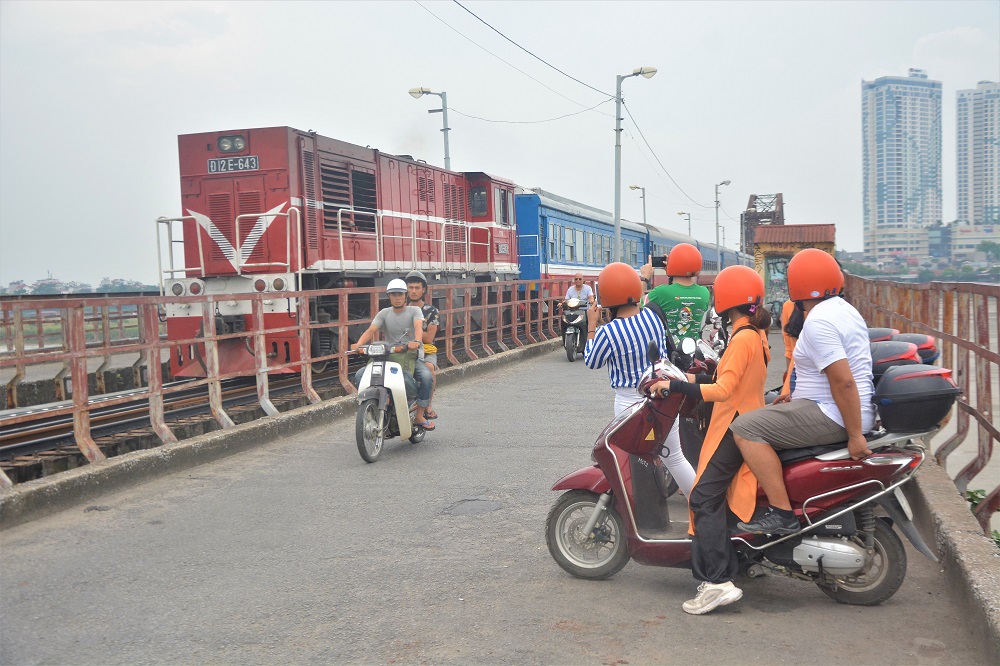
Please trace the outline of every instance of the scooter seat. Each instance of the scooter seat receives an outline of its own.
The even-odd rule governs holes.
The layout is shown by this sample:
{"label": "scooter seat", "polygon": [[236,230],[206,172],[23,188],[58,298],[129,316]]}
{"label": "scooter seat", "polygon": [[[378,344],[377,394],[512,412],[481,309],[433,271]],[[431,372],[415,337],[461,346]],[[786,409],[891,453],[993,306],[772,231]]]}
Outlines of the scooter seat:
{"label": "scooter seat", "polygon": [[803,448],[781,450],[777,452],[780,461],[784,465],[801,460],[818,456],[826,453],[830,453],[845,448],[846,442],[836,444],[815,446]]}

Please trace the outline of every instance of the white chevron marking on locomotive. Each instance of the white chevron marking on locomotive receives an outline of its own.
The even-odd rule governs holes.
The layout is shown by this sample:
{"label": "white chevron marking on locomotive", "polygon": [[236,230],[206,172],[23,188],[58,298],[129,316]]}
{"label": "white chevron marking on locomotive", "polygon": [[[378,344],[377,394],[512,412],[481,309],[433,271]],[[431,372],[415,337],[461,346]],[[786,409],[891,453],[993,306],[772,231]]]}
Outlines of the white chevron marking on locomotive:
{"label": "white chevron marking on locomotive", "polygon": [[188,214],[195,218],[196,222],[206,231],[212,240],[216,242],[223,254],[235,270],[236,258],[236,253],[235,249],[230,242],[211,220],[208,216],[189,209]]}
{"label": "white chevron marking on locomotive", "polygon": [[281,203],[258,218],[255,224],[241,246],[240,251],[241,262],[245,263],[253,252],[258,242],[275,218],[277,213],[283,208],[284,203]]}
{"label": "white chevron marking on locomotive", "polygon": [[[208,216],[189,209],[187,211],[206,232],[217,245],[234,270],[236,270],[236,251],[229,240]],[[260,239],[283,207],[284,202],[259,217],[240,248],[240,257],[241,263],[245,263],[256,247]]]}

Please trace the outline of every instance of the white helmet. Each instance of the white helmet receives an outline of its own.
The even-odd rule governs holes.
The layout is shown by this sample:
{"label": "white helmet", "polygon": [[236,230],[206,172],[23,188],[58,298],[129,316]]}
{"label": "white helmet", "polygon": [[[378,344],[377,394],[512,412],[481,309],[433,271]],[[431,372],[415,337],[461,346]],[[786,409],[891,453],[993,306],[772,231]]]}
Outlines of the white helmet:
{"label": "white helmet", "polygon": [[386,289],[386,293],[407,293],[407,285],[405,281],[397,278],[390,281],[387,285]]}

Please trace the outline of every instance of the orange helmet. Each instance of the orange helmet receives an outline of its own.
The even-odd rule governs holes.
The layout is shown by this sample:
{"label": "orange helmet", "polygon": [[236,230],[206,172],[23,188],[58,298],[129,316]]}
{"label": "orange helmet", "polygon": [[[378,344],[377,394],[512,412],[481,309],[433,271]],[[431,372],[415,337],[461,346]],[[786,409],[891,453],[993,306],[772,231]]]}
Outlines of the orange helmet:
{"label": "orange helmet", "polygon": [[681,243],[670,250],[667,260],[666,271],[667,275],[671,277],[693,277],[702,271],[702,256],[698,249],[693,245],[686,243]]}
{"label": "orange helmet", "polygon": [[789,262],[787,268],[787,281],[790,300],[799,301],[836,296],[842,292],[845,284],[843,273],[835,258],[826,252],[815,248],[807,248],[795,254]]}
{"label": "orange helmet", "polygon": [[714,303],[715,311],[720,314],[733,307],[744,305],[759,305],[763,303],[764,293],[764,283],[762,277],[754,270],[748,266],[734,265],[724,268],[716,277],[713,285]]}
{"label": "orange helmet", "polygon": [[642,296],[642,287],[640,279],[635,269],[624,263],[617,262],[607,265],[601,272],[598,279],[598,290],[602,307],[614,307],[624,305],[629,303],[638,304]]}

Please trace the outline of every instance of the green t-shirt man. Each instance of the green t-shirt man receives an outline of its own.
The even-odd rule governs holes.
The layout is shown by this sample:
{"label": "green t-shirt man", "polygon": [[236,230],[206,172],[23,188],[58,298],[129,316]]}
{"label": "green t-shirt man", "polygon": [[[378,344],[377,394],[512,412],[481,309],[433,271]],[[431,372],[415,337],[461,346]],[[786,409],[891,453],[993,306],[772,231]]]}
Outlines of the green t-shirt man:
{"label": "green t-shirt man", "polygon": [[657,304],[664,312],[666,319],[666,328],[669,334],[678,339],[689,337],[696,339],[700,338],[702,322],[711,305],[710,291],[705,287],[697,284],[685,285],[676,281],[672,284],[659,285],[648,293],[648,300]]}

